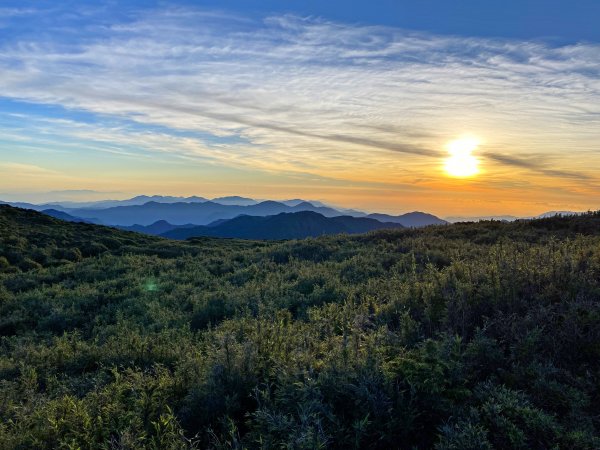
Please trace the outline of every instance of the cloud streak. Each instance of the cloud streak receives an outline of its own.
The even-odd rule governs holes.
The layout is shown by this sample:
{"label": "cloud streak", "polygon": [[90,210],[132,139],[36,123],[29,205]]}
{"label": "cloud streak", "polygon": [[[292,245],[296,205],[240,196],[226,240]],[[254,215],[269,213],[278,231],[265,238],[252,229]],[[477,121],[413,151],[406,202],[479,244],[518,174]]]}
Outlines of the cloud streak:
{"label": "cloud streak", "polygon": [[[37,18],[50,28],[42,35],[18,33],[0,43],[0,96],[33,103],[60,105],[69,111],[86,111],[100,118],[111,117],[135,122],[135,127],[108,127],[99,123],[62,123],[59,131],[76,140],[110,142],[127,147],[111,151],[130,155],[132,146],[188,159],[265,170],[281,170],[353,181],[430,180],[438,176],[446,142],[467,131],[482,136],[485,142],[480,155],[490,174],[503,167],[528,172],[534,178],[561,178],[575,183],[600,179],[600,45],[584,44],[556,47],[544,43],[431,35],[384,27],[360,26],[289,16],[278,16],[255,22],[226,13],[181,7],[132,12],[119,19],[94,22],[93,16],[78,10],[78,17],[89,17],[78,27],[60,11],[53,20]],[[180,137],[180,132],[198,132],[216,138]],[[37,133],[49,133],[37,120],[27,125]],[[23,15],[35,21],[35,10]],[[156,126],[163,127],[160,133],[151,130]]]}
{"label": "cloud streak", "polygon": [[581,181],[586,181],[594,179],[593,177],[579,172],[575,172],[564,170],[548,168],[548,164],[538,161],[539,158],[533,159],[526,159],[507,155],[491,153],[484,153],[484,157],[488,159],[508,166],[526,169],[546,175],[550,177],[571,179]]}

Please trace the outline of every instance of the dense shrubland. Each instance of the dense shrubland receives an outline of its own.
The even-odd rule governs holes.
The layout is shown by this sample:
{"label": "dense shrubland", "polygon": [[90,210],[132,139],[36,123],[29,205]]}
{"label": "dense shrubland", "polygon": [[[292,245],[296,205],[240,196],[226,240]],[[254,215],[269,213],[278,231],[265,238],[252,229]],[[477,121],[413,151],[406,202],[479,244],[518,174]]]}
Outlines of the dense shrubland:
{"label": "dense shrubland", "polygon": [[28,211],[0,206],[0,448],[128,449],[251,448],[512,449],[600,449],[600,218],[599,214],[507,224],[492,222],[272,243],[207,239],[176,242],[84,224],[65,223]]}

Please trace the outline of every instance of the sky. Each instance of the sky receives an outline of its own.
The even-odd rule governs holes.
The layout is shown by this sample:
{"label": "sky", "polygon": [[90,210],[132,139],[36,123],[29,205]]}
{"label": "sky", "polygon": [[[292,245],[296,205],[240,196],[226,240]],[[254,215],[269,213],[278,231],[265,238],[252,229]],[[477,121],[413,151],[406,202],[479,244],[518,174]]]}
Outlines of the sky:
{"label": "sky", "polygon": [[[600,209],[600,26],[600,1],[506,0],[337,1],[212,0],[189,2],[88,2],[0,1],[0,200],[44,201],[125,198],[140,194],[219,196],[238,195],[272,199],[307,198],[370,211],[397,213],[419,210],[441,215],[532,215],[551,210],[579,210]],[[472,142],[465,156],[457,143]]]}

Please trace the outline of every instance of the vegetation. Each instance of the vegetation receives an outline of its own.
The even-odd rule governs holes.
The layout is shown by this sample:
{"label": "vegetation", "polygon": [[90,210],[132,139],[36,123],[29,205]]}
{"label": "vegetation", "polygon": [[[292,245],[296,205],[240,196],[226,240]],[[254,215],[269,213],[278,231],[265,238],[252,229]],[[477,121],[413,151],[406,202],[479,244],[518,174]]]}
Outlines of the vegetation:
{"label": "vegetation", "polygon": [[357,236],[331,236],[300,241],[272,242],[202,239],[178,242],[93,225],[64,222],[33,212],[0,205],[0,448],[7,449],[257,449],[379,448],[384,449],[600,449],[600,214],[505,224],[497,222],[375,232]]}

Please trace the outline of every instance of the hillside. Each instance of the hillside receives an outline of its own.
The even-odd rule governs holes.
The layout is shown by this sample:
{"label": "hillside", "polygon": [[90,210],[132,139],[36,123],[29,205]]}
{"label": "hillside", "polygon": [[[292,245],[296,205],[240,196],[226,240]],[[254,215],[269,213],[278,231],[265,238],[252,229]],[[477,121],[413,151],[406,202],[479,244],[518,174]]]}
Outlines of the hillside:
{"label": "hillside", "polygon": [[597,449],[600,441],[600,214],[503,223],[487,222],[412,229],[384,230],[364,235],[272,242],[203,238],[175,241],[83,223],[65,222],[31,211],[0,205],[0,449],[111,449],[274,448],[481,449],[534,448]]}
{"label": "hillside", "polygon": [[[59,220],[47,215],[29,210],[0,205],[0,273],[16,273],[80,262],[90,258],[110,255],[114,256],[140,254],[150,254],[162,257],[171,257],[184,254],[194,255],[200,252],[199,248],[182,243],[178,243],[157,237],[119,230],[103,226]],[[218,241],[205,241],[205,246],[216,246],[219,250],[231,247],[240,248],[262,244],[243,241]]]}
{"label": "hillside", "polygon": [[85,219],[78,217],[73,216],[61,210],[51,209],[40,210],[44,214],[60,220],[71,222],[87,223],[96,224],[103,224],[96,219],[92,218],[87,218]]}
{"label": "hillside", "polygon": [[242,216],[209,226],[178,228],[161,233],[162,236],[174,239],[183,239],[202,236],[250,239],[266,239],[270,240],[285,239],[298,239],[335,234],[357,234],[382,229],[402,228],[402,225],[394,223],[383,223],[377,220],[365,218],[356,218],[348,216],[341,216],[329,218],[314,212],[305,211],[294,213],[283,213],[271,216]]}
{"label": "hillside", "polygon": [[42,213],[61,220],[71,222],[80,222],[95,223],[90,219],[82,219],[71,215],[59,210],[51,209],[41,210]]}

